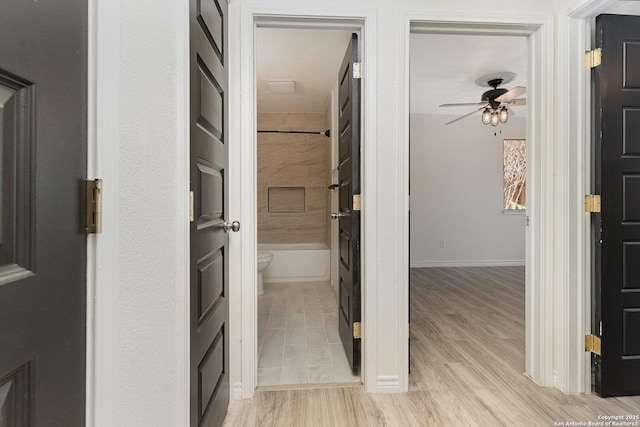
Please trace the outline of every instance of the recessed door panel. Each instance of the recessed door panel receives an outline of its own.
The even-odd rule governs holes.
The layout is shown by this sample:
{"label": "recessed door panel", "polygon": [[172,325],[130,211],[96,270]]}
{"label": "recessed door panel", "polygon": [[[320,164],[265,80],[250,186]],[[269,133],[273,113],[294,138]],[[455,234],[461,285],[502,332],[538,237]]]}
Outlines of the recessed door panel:
{"label": "recessed door panel", "polygon": [[632,41],[630,40],[623,43],[623,49],[624,53],[623,58],[624,63],[623,68],[624,70],[623,85],[625,89],[640,89],[640,40],[636,40]]}
{"label": "recessed door panel", "polygon": [[216,305],[221,303],[224,296],[224,258],[222,249],[211,254],[198,263],[198,289],[199,325],[203,322]]}
{"label": "recessed door panel", "polygon": [[203,32],[209,40],[215,53],[221,62],[223,62],[224,44],[224,40],[223,36],[224,30],[224,17],[222,12],[222,8],[219,2],[215,0],[198,0],[197,9],[197,19],[201,26]]}
{"label": "recessed door panel", "polygon": [[630,359],[636,359],[640,360],[640,308],[624,309],[623,312],[623,329],[624,333],[623,340],[623,358]]}
{"label": "recessed door panel", "polygon": [[215,138],[222,141],[224,132],[223,113],[224,105],[223,91],[220,85],[202,59],[198,57],[198,67],[197,82],[199,90],[198,99],[198,115],[197,122],[199,126],[209,133]]}
{"label": "recessed door panel", "polygon": [[640,156],[640,140],[636,135],[640,134],[640,109],[632,108],[624,108],[623,124],[624,128],[623,141],[623,156]]}
{"label": "recessed door panel", "polygon": [[628,289],[636,289],[640,290],[640,242],[623,242],[623,288]]}
{"label": "recessed door panel", "polygon": [[198,400],[200,417],[204,415],[212,402],[212,398],[215,394],[225,374],[224,367],[224,330],[220,329],[198,368],[199,394]]}
{"label": "recessed door panel", "polygon": [[640,175],[627,175],[623,177],[623,222],[640,222]]}

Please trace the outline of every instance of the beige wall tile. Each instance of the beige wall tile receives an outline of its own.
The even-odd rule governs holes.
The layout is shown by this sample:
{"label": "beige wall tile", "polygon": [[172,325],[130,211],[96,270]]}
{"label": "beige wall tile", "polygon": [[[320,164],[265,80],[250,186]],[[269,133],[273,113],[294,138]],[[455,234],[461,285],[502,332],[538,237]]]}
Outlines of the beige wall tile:
{"label": "beige wall tile", "polygon": [[268,213],[305,213],[305,187],[276,187],[272,186],[268,188]]}
{"label": "beige wall tile", "polygon": [[[258,239],[260,243],[311,243],[327,241],[327,196],[327,179],[331,172],[327,170],[331,160],[326,157],[330,152],[330,138],[320,135],[275,133],[259,133],[257,137],[258,185],[257,193],[258,201]],[[324,131],[327,127],[327,119],[325,114],[306,114],[291,113],[287,114],[258,114],[258,130],[283,130]],[[267,189],[271,186],[296,186],[305,187],[304,209],[303,213],[277,213],[268,211]],[[299,207],[300,200],[289,200],[286,195],[280,202],[283,211],[289,205]]]}

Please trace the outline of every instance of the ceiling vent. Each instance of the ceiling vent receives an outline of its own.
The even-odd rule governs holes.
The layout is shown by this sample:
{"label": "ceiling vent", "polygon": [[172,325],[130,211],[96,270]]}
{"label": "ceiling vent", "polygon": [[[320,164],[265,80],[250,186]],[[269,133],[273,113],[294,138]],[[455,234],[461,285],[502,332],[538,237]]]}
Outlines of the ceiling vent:
{"label": "ceiling vent", "polygon": [[271,93],[278,94],[291,94],[296,92],[296,86],[295,81],[269,81],[268,83]]}

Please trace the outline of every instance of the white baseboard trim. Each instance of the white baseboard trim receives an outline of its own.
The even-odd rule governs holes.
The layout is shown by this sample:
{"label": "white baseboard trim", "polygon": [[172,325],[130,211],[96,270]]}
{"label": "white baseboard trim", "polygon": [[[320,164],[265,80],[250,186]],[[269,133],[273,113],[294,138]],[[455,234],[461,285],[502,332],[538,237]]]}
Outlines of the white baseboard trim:
{"label": "white baseboard trim", "polygon": [[330,282],[330,276],[324,277],[310,277],[306,276],[292,277],[287,277],[281,276],[279,277],[263,277],[263,283],[282,283],[309,282],[326,283]]}
{"label": "white baseboard trim", "polygon": [[525,266],[525,260],[492,260],[470,261],[464,260],[466,261],[410,261],[410,268],[446,267],[489,267],[496,266],[494,267],[503,266]]}
{"label": "white baseboard trim", "polygon": [[242,398],[242,383],[240,382],[235,382],[232,387],[232,394],[231,399],[234,400],[241,400]]}
{"label": "white baseboard trim", "polygon": [[388,376],[378,376],[376,380],[376,393],[400,393],[400,386],[399,377],[394,375]]}

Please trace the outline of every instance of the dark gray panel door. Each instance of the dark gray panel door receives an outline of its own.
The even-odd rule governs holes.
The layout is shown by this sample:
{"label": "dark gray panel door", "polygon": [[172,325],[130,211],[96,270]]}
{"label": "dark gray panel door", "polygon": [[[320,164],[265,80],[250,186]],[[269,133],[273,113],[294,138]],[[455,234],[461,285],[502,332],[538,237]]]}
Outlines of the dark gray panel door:
{"label": "dark gray panel door", "polygon": [[85,371],[86,237],[80,225],[79,182],[86,178],[86,85],[87,4],[81,0],[39,1],[3,0],[0,7],[0,336],[0,426],[82,426],[85,421]]}
{"label": "dark gray panel door", "polygon": [[227,42],[227,0],[190,0],[190,184],[194,199],[194,214],[190,230],[190,307],[191,351],[190,385],[191,393],[191,426],[218,426],[222,424],[229,405],[228,268],[228,236],[224,229],[228,203],[228,147]]}
{"label": "dark gray panel door", "polygon": [[360,374],[360,364],[361,338],[354,338],[354,323],[359,323],[361,314],[360,277],[360,211],[353,208],[354,195],[360,195],[360,78],[354,78],[354,63],[358,62],[357,34],[352,34],[339,73],[339,161],[338,166],[339,184],[339,330],[342,342],[354,374]]}
{"label": "dark gray panel door", "polygon": [[602,196],[602,212],[593,221],[601,226],[596,230],[595,258],[596,286],[595,299],[595,330],[601,332],[602,356],[594,356],[596,392],[602,396],[615,396],[640,394],[640,17],[607,15],[600,15],[596,21],[596,44],[603,48],[602,64],[595,69],[596,131],[595,169],[596,191]]}

